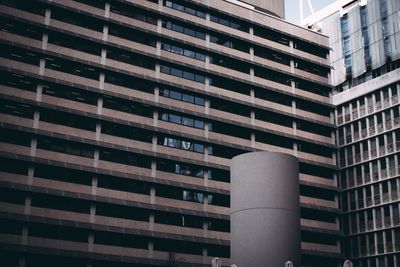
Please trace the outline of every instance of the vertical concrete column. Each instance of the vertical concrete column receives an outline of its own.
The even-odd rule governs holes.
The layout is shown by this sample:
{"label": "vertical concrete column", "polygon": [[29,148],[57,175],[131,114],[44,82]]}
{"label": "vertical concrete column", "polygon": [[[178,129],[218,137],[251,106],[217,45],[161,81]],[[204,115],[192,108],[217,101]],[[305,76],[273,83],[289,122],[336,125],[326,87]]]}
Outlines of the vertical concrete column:
{"label": "vertical concrete column", "polygon": [[105,77],[105,73],[103,72],[101,72],[99,76],[99,89],[103,90],[104,89]]}
{"label": "vertical concrete column", "polygon": [[155,86],[154,91],[154,102],[158,103],[159,102],[160,88],[157,86]]}
{"label": "vertical concrete column", "polygon": [[107,54],[107,50],[106,48],[102,48],[101,53],[101,55],[100,64],[105,65],[106,65]]}
{"label": "vertical concrete column", "polygon": [[105,3],[105,12],[104,16],[107,18],[111,17],[110,16],[110,3]]}
{"label": "vertical concrete column", "polygon": [[293,261],[296,266],[300,266],[300,251],[301,247],[300,236],[300,213],[298,159],[291,155],[281,153],[265,152],[252,152],[234,157],[231,162],[231,261],[238,266],[265,267],[281,267],[289,260]]}

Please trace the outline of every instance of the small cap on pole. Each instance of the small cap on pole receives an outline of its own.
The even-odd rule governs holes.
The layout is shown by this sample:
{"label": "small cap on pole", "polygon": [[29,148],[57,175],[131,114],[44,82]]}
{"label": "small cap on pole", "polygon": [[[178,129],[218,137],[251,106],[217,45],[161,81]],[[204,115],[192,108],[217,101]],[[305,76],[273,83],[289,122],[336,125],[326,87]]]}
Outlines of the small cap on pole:
{"label": "small cap on pole", "polygon": [[353,263],[349,260],[346,260],[343,265],[343,267],[353,267]]}
{"label": "small cap on pole", "polygon": [[285,267],[293,267],[294,266],[292,261],[289,261],[285,262]]}

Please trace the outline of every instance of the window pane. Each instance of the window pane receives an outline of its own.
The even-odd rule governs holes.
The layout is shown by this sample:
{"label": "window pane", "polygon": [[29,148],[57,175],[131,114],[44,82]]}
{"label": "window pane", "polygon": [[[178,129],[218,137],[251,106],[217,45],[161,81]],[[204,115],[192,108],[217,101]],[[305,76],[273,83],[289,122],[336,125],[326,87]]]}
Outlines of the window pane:
{"label": "window pane", "polygon": [[182,71],[174,68],[171,68],[171,74],[179,77],[182,77]]}
{"label": "window pane", "polygon": [[193,127],[194,123],[194,120],[189,118],[183,117],[182,120],[182,124],[188,126]]}
{"label": "window pane", "polygon": [[198,128],[204,129],[204,122],[203,121],[195,120],[195,127]]}
{"label": "window pane", "polygon": [[181,124],[181,117],[176,115],[170,114],[169,115],[169,121],[174,123]]}
{"label": "window pane", "polygon": [[182,94],[178,92],[174,91],[170,91],[170,97],[174,99],[181,100],[182,98]]}
{"label": "window pane", "polygon": [[183,78],[191,80],[194,80],[195,76],[193,73],[189,72],[185,72],[187,71],[183,72]]}
{"label": "window pane", "polygon": [[194,103],[194,96],[183,94],[183,101],[191,103]]}
{"label": "window pane", "polygon": [[195,52],[194,52],[190,50],[185,49],[184,51],[184,55],[192,58],[195,58]]}
{"label": "window pane", "polygon": [[204,106],[205,104],[205,100],[203,98],[195,97],[195,104]]}

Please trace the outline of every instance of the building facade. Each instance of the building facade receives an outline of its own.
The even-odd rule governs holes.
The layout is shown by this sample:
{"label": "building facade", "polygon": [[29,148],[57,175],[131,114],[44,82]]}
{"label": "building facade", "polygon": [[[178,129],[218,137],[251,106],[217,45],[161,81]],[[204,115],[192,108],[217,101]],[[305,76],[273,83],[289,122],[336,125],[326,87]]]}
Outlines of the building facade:
{"label": "building facade", "polygon": [[[292,154],[299,158],[301,193],[302,266],[336,266],[341,260],[334,113],[334,107],[330,102],[328,38],[312,31],[288,23],[253,6],[258,1],[233,1],[126,0],[75,0],[0,0],[1,111],[0,240],[1,264],[9,266],[206,266],[214,256],[222,258],[224,265],[229,265],[229,204],[230,158],[245,152],[267,150]],[[270,13],[279,14],[279,1],[275,1],[277,11]]]}
{"label": "building facade", "polygon": [[335,87],[336,94],[332,98],[333,104],[337,106],[336,115],[336,122],[338,126],[337,138],[339,147],[340,185],[342,190],[341,207],[343,211],[342,226],[344,237],[342,247],[345,257],[351,259],[356,266],[398,266],[400,262],[399,254],[400,250],[400,178],[399,158],[400,146],[400,108],[399,104],[400,84],[400,32],[400,2],[395,0],[369,0],[367,1],[342,1],[342,6],[331,7],[307,19],[309,26],[333,37],[330,41],[332,51],[330,60],[334,69],[331,82]]}

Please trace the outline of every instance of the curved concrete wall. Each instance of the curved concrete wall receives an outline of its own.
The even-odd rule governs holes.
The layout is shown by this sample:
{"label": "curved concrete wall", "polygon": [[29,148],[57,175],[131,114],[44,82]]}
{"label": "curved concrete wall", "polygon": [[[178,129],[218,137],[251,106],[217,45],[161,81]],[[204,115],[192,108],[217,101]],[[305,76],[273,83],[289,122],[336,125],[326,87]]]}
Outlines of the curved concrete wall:
{"label": "curved concrete wall", "polygon": [[259,9],[268,13],[272,13],[277,16],[283,19],[284,19],[284,10],[285,12],[284,4],[284,0],[240,0],[243,2],[258,7]]}
{"label": "curved concrete wall", "polygon": [[300,266],[300,251],[301,247],[300,234],[300,212],[299,189],[298,158],[287,154],[267,152],[251,152],[234,157],[231,162],[231,258],[233,263],[240,267],[283,267],[285,262],[289,260],[293,261],[296,266]]}

